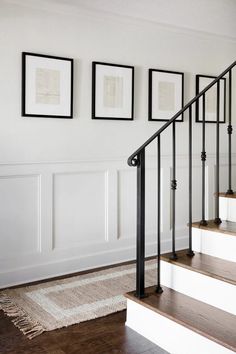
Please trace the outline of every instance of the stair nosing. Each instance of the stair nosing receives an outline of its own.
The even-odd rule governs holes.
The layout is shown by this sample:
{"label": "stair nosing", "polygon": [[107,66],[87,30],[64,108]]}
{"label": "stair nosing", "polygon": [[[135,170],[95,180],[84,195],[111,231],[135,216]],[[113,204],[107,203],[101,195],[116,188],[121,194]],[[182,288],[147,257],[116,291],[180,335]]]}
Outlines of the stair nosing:
{"label": "stair nosing", "polygon": [[219,197],[227,198],[232,199],[236,199],[236,193],[235,192],[232,194],[227,194],[223,192],[220,192],[219,195]]}
{"label": "stair nosing", "polygon": [[[218,233],[222,234],[236,237],[236,231],[227,230],[221,229],[216,227],[215,229],[210,227],[209,225],[200,225],[200,222],[193,222],[192,224],[192,228],[203,230],[205,230],[211,232]],[[236,227],[236,222],[226,220],[223,222],[227,222],[234,223]],[[209,222],[213,222],[213,220],[206,220]]]}
{"label": "stair nosing", "polygon": [[[229,284],[236,286],[236,281],[232,280],[233,279],[226,278],[222,276],[212,272],[208,271],[201,270],[189,265],[188,265],[178,262],[178,259],[176,260],[167,259],[164,255],[161,255],[161,260],[166,262],[169,263],[176,265],[194,272],[199,273],[205,276],[209,276],[210,277]],[[208,255],[205,255],[209,257],[221,259],[221,260],[226,262],[230,262],[230,261],[227,261],[220,258]],[[194,253],[199,254],[201,254],[202,253],[196,252]],[[231,263],[235,263],[233,262],[231,262]],[[236,264],[235,265],[236,267]]]}

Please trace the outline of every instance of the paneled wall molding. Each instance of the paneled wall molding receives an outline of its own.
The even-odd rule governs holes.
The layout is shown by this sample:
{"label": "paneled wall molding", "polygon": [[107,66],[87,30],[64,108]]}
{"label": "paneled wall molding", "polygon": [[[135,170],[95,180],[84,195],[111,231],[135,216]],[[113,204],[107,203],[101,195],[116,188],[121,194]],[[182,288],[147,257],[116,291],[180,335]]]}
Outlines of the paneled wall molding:
{"label": "paneled wall molding", "polygon": [[[1,231],[0,246],[0,287],[12,285],[73,272],[123,261],[135,258],[136,230],[136,169],[128,167],[125,158],[111,160],[49,163],[0,164],[0,227]],[[176,194],[177,207],[176,212],[176,226],[178,247],[184,248],[187,244],[187,234],[188,162],[187,155],[180,155],[177,159],[177,172],[178,188]],[[156,251],[156,159],[152,156],[147,156],[146,196],[146,234],[147,244],[146,255],[153,255]],[[171,156],[164,156],[162,160],[162,202],[164,211],[161,216],[162,246],[163,251],[168,251],[171,245],[170,194]],[[213,217],[214,205],[214,181],[215,159],[214,155],[208,155],[206,163],[207,168],[206,179],[206,195],[207,203],[206,214],[209,218]],[[195,188],[193,192],[193,212],[195,221],[200,219],[201,162],[200,155],[195,154],[193,160],[193,178]],[[227,156],[222,154],[220,158],[221,164],[221,189],[226,191],[227,177]],[[236,153],[233,157],[233,180],[235,180]]]}
{"label": "paneled wall molding", "polygon": [[[231,0],[220,0],[214,3],[215,14],[210,6],[199,6],[197,1],[190,3],[183,0],[176,13],[168,10],[166,19],[159,11],[159,17],[153,17],[152,5],[158,7],[158,1],[150,0],[150,6],[141,2],[137,5],[136,0],[128,1],[125,10],[120,1],[114,2],[107,0],[88,2],[80,0],[0,0],[0,48],[8,48],[10,43],[12,48],[1,52],[0,80],[6,84],[1,86],[0,177],[0,287],[68,273],[134,258],[136,239],[136,169],[127,166],[127,157],[155,131],[161,127],[161,122],[147,122],[148,68],[157,68],[185,72],[185,103],[195,95],[195,74],[219,74],[235,57],[235,38],[233,11],[226,11],[223,15],[217,10],[222,3],[225,9],[232,9]],[[74,116],[72,120],[31,118],[21,117],[21,51],[75,58],[74,89]],[[91,64],[94,60],[135,66],[135,120],[131,123],[119,121],[96,121],[91,119]],[[187,119],[176,128],[178,137],[177,155],[176,227],[179,243],[183,246],[187,236],[188,174],[188,126]],[[146,230],[147,246],[146,255],[154,254],[156,250],[156,217],[157,213],[156,190],[156,144],[147,150],[146,161],[147,171]],[[161,165],[162,187],[162,206],[161,225],[163,249],[170,247],[171,230],[170,209],[171,135],[170,129],[162,141],[164,154]],[[215,130],[209,125],[207,145],[206,180],[207,215],[212,218],[214,209]],[[194,123],[193,161],[194,169],[193,213],[195,219],[200,218],[201,162],[201,125]],[[227,155],[220,155],[221,170],[221,189],[225,191],[227,180]],[[204,19],[208,17],[209,8],[213,19],[221,14],[221,26],[216,26],[217,21],[205,21],[206,29],[216,34],[202,33]],[[221,152],[227,152],[227,125],[221,127]],[[191,16],[185,16],[184,25],[181,17],[187,11],[194,13],[195,7],[204,14],[191,22]],[[165,9],[173,5],[162,2]],[[148,12],[150,21],[139,17],[145,17]],[[235,180],[235,166],[233,166],[233,180]],[[235,104],[231,116],[235,117]],[[236,165],[236,153],[232,158]]]}
{"label": "paneled wall molding", "polygon": [[[63,161],[57,160],[53,161],[12,161],[0,162],[0,172],[3,167],[9,167],[19,166],[24,167],[32,165],[40,165],[50,166],[51,168],[55,165],[75,165],[80,164],[81,168],[84,163],[86,167],[88,163],[89,164],[98,164],[105,163],[103,164],[122,162],[127,168],[127,156],[118,156],[120,157],[108,158],[87,159],[71,160]],[[188,154],[180,154],[176,153],[176,158],[181,159],[188,159]],[[157,155],[154,154],[147,153],[146,158],[148,159],[155,160]],[[215,159],[215,153],[207,152],[207,159]],[[162,159],[171,159],[173,155],[169,154],[162,154]],[[220,156],[222,160],[227,159],[228,153],[221,153]],[[193,159],[199,160],[200,152],[198,153],[193,153]],[[232,158],[236,159],[236,153],[232,153]]]}

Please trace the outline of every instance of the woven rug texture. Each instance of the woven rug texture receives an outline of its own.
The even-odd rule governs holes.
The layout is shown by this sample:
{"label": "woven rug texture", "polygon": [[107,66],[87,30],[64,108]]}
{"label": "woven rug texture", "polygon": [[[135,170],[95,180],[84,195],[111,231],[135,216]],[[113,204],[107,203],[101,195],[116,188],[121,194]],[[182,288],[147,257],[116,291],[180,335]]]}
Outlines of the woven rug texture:
{"label": "woven rug texture", "polygon": [[[124,294],[135,289],[135,279],[136,269],[135,264],[127,265],[110,268],[104,270],[57,280],[45,282],[37,285],[28,286],[5,290],[0,293],[0,308],[25,335],[31,339],[45,331],[49,331],[107,315],[122,310],[126,308],[126,300]],[[146,261],[145,286],[153,286],[156,282],[156,260]]]}

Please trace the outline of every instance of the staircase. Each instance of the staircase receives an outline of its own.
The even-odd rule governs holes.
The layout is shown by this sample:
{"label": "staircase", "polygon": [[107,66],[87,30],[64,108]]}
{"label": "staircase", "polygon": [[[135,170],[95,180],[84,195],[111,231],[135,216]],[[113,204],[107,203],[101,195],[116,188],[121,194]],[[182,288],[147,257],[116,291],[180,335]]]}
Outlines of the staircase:
{"label": "staircase", "polygon": [[[234,62],[220,75],[178,112],[139,148],[128,158],[128,164],[137,168],[137,239],[136,290],[126,295],[127,299],[127,318],[126,325],[172,354],[231,354],[236,352],[236,195],[232,189],[232,143],[231,139],[232,131],[231,119],[232,115],[232,72],[236,62]],[[157,146],[157,271],[157,281],[155,287],[145,288],[145,150],[152,142],[156,142]],[[189,136],[188,207],[189,211],[188,220],[188,248],[184,250],[176,250],[175,214],[178,207],[175,196],[177,191],[176,170],[176,133],[175,124],[177,117],[188,111]],[[162,212],[161,207],[161,140],[162,134],[167,128],[172,128],[172,154],[171,207],[172,251],[166,254],[161,253],[161,237],[160,216]],[[206,157],[206,124],[205,120],[206,110],[206,94],[214,85],[216,89],[216,165],[215,188],[215,216],[213,220],[206,220],[205,213],[206,206],[205,183],[206,170],[205,165]],[[192,154],[192,112],[195,104],[201,100],[202,106],[202,149],[201,156],[202,168],[201,213],[201,220],[193,221],[192,203],[193,177]],[[227,129],[228,137],[228,190],[224,192],[220,191],[220,80],[226,76],[228,83],[227,97],[228,107],[228,125]]]}

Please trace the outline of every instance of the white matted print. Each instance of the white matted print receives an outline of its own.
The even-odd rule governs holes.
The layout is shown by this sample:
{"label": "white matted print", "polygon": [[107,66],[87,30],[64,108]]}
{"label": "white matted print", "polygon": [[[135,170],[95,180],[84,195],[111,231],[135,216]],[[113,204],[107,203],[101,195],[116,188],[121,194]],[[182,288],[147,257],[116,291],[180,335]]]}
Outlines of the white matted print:
{"label": "white matted print", "polygon": [[[180,72],[168,71],[153,69],[149,69],[149,120],[162,121],[167,121],[173,117],[177,112],[183,108],[184,92],[184,73]],[[177,121],[183,121],[183,115],[177,118]]]}
{"label": "white matted print", "polygon": [[134,67],[121,65],[112,64],[97,62],[92,62],[92,119],[105,119],[128,120],[132,120],[133,116],[134,76]]}
{"label": "white matted print", "polygon": [[[205,94],[205,123],[217,123],[217,84],[214,84]],[[219,82],[219,94],[220,92],[219,101],[219,123],[225,123],[226,107],[225,97],[226,95],[226,79],[222,78]],[[200,75],[196,75],[196,94],[197,94],[207,87],[216,77],[212,76]],[[203,122],[203,97],[196,102],[196,122]]]}
{"label": "white matted print", "polygon": [[22,55],[22,116],[68,118],[72,118],[73,114],[73,59],[23,52]]}

